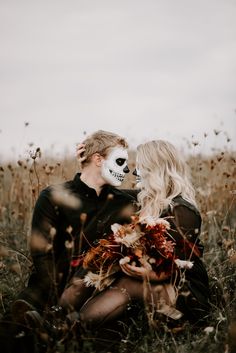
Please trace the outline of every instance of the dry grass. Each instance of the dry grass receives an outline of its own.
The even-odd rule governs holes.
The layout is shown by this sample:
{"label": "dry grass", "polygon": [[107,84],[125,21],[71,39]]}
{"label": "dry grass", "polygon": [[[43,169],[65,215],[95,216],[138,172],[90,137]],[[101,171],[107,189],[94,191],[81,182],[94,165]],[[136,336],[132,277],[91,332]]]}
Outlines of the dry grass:
{"label": "dry grass", "polygon": [[[119,347],[118,352],[169,352],[181,353],[188,352],[234,352],[235,347],[236,317],[235,289],[236,279],[235,269],[236,263],[235,240],[236,209],[235,205],[236,187],[236,153],[224,151],[217,151],[209,157],[194,154],[188,159],[197,193],[197,197],[203,219],[202,239],[205,246],[205,253],[204,257],[211,280],[211,286],[215,284],[213,277],[218,279],[217,285],[222,288],[225,305],[217,305],[217,290],[215,286],[213,296],[212,314],[206,326],[196,331],[192,329],[190,325],[183,326],[176,330],[170,330],[165,326],[146,331],[142,314],[134,320],[132,325],[126,328],[126,334]],[[78,169],[77,162],[73,160],[62,160],[58,161],[51,159],[43,160],[40,156],[41,152],[38,148],[27,160],[20,160],[16,163],[6,164],[0,166],[0,275],[0,310],[2,316],[8,309],[10,303],[26,282],[31,265],[31,261],[27,247],[27,240],[30,230],[31,217],[34,204],[41,189],[48,185],[60,182],[72,178]],[[59,352],[75,352],[72,341],[69,347],[58,345],[52,349]],[[96,351],[92,342],[86,342],[80,352],[92,352]],[[126,188],[133,188],[133,179],[131,174],[122,186]],[[134,167],[134,153],[132,152],[130,167]]]}

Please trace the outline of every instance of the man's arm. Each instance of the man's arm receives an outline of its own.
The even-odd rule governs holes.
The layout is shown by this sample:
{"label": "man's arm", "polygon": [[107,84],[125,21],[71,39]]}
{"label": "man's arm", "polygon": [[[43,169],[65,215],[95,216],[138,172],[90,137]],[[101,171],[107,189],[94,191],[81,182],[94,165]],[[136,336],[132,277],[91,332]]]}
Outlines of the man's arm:
{"label": "man's arm", "polygon": [[57,210],[55,206],[52,202],[49,189],[44,189],[41,193],[35,205],[32,220],[32,227],[30,239],[29,244],[30,251],[34,265],[36,270],[42,277],[46,276],[45,281],[48,276],[52,279],[54,272],[55,266],[53,258],[53,240],[56,235],[57,231],[57,223],[58,221]]}
{"label": "man's arm", "polygon": [[142,279],[146,278],[148,280],[152,282],[162,282],[170,278],[170,276],[163,272],[158,273],[158,274],[150,268],[148,268],[144,266],[139,267],[132,265],[125,263],[127,264],[120,264],[120,266],[123,272],[127,275],[138,279]]}
{"label": "man's arm", "polygon": [[41,193],[35,205],[35,206],[32,218],[31,232],[30,243],[29,243],[31,254],[35,255],[43,253],[47,253],[51,249],[54,236],[55,236],[57,228],[57,210],[56,206],[52,203],[49,190],[45,188]]}

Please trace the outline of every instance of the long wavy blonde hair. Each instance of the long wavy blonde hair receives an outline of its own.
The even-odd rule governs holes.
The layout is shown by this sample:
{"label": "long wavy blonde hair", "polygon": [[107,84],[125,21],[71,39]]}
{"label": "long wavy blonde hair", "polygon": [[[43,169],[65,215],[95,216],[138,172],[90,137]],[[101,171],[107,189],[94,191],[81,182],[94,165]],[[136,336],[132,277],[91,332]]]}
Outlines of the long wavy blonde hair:
{"label": "long wavy blonde hair", "polygon": [[178,151],[170,142],[161,140],[155,140],[139,145],[137,149],[137,168],[140,174],[141,180],[141,190],[138,196],[138,200],[140,207],[140,214],[141,218],[151,217],[158,218],[171,202],[174,197],[181,195],[186,200],[195,205],[196,205],[194,189],[190,180],[190,175],[188,167],[186,163]]}

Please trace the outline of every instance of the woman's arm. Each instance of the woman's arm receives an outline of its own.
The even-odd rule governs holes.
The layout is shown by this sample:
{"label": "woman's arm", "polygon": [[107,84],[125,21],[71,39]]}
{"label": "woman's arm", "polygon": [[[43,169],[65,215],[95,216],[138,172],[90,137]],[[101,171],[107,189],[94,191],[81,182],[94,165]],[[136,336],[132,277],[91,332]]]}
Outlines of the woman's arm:
{"label": "woman's arm", "polygon": [[81,143],[78,143],[76,147],[76,155],[79,163],[81,163],[87,158],[83,156],[83,154],[85,151],[85,144]]}

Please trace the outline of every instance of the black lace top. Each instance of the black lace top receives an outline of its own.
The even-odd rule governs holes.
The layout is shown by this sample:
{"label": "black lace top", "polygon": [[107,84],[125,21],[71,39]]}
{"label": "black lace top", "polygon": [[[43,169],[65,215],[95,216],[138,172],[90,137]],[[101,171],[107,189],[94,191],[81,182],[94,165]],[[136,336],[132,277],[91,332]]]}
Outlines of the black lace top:
{"label": "black lace top", "polygon": [[[171,225],[169,232],[176,242],[176,252],[178,257],[182,260],[189,260],[193,262],[193,266],[191,269],[183,270],[178,281],[181,281],[182,287],[180,285],[180,293],[178,301],[179,309],[187,315],[191,319],[195,320],[199,317],[203,317],[205,312],[206,316],[209,309],[209,290],[208,277],[206,269],[202,259],[204,248],[200,240],[201,226],[202,221],[201,216],[198,210],[195,206],[184,199],[180,196],[176,196],[172,201],[168,209],[163,213],[162,217],[169,217],[168,221]],[[191,296],[186,295],[187,291],[191,292]]]}

